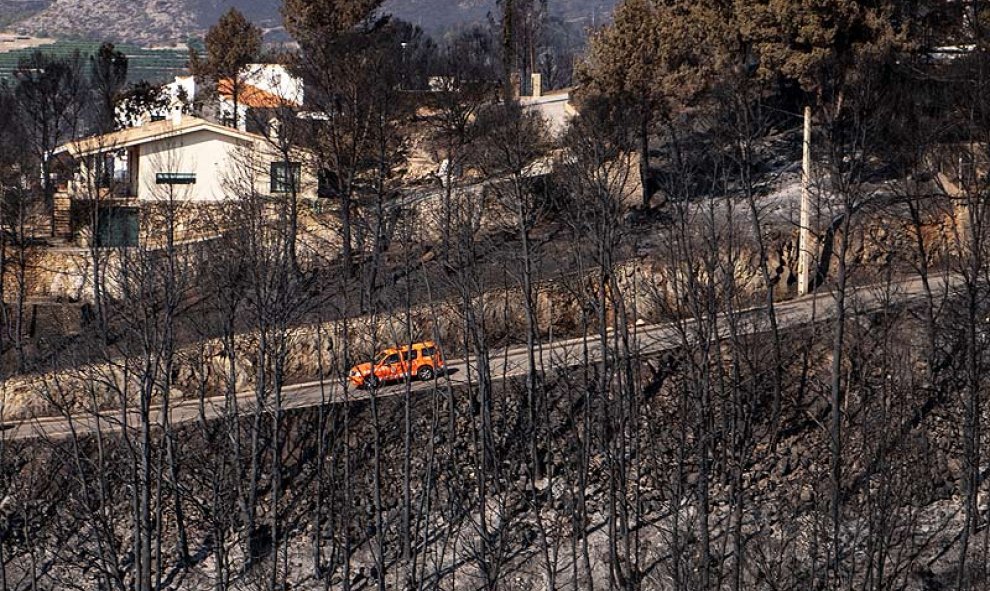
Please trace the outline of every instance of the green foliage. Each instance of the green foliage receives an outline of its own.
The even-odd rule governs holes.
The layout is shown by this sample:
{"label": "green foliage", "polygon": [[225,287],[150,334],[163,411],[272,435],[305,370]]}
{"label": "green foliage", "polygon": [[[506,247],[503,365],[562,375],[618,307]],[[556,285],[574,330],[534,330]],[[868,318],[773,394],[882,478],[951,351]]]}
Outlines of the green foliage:
{"label": "green foliage", "polygon": [[90,58],[90,81],[96,96],[96,115],[98,124],[103,131],[112,128],[115,117],[115,103],[127,80],[128,58],[111,43],[107,42],[102,44],[96,55]]}
{"label": "green foliage", "polygon": [[383,4],[383,0],[285,0],[282,9],[283,20],[286,30],[300,45],[304,50],[313,53],[318,48],[359,26],[368,22]]}
{"label": "green foliage", "polygon": [[190,66],[194,73],[208,77],[215,81],[223,78],[236,79],[242,68],[256,59],[260,53],[262,42],[262,31],[237,10],[231,7],[207,33],[205,40],[205,54],[201,59],[196,49],[191,49]]}
{"label": "green foliage", "polygon": [[861,61],[878,59],[901,47],[907,46],[910,16],[902,10],[904,4],[891,0],[874,1],[848,0],[734,0],[733,20],[739,32],[737,51],[755,59],[756,74],[763,79],[787,78],[798,82],[805,91],[819,95],[827,94],[844,83]]}
{"label": "green foliage", "polygon": [[161,110],[169,106],[169,97],[162,91],[162,87],[152,84],[146,81],[140,81],[130,85],[120,93],[120,104],[125,120],[131,120],[142,114]]}
{"label": "green foliage", "polygon": [[656,105],[687,105],[715,81],[723,81],[742,71],[765,81],[793,81],[809,92],[820,96],[830,94],[836,87],[851,82],[857,63],[880,59],[898,49],[908,47],[912,14],[896,0],[734,0],[728,3],[711,0],[691,1],[626,0],[617,8],[614,23],[593,36],[589,56],[580,73],[590,91],[610,96],[626,95],[646,99]]}
{"label": "green foliage", "polygon": [[578,71],[578,76],[590,93],[624,98],[648,107],[652,110],[670,108],[691,103],[705,87],[718,66],[720,53],[712,50],[719,40],[719,33],[728,29],[727,24],[720,21],[717,7],[699,2],[678,1],[663,3],[652,0],[624,0],[616,10],[614,22],[597,33],[591,40],[588,58]]}

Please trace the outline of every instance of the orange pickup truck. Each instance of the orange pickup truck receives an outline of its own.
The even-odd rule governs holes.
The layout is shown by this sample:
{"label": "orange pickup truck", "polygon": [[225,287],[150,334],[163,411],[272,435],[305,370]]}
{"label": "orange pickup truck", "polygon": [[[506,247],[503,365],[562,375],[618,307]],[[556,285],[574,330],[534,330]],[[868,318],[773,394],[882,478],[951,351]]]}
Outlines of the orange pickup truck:
{"label": "orange pickup truck", "polygon": [[356,388],[375,387],[384,383],[397,381],[414,376],[424,381],[432,380],[438,371],[444,369],[444,360],[438,347],[431,340],[397,348],[390,348],[380,352],[373,363],[358,364],[351,368],[348,378]]}

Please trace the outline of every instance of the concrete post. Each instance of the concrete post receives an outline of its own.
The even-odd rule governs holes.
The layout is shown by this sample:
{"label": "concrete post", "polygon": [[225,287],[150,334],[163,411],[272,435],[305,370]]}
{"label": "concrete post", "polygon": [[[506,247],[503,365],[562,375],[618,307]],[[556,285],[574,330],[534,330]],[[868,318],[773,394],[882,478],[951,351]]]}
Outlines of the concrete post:
{"label": "concrete post", "polygon": [[798,261],[798,295],[804,295],[809,291],[811,278],[812,252],[812,241],[810,227],[810,220],[811,200],[810,196],[811,168],[810,150],[811,142],[811,106],[805,106],[804,113],[803,156],[799,226]]}

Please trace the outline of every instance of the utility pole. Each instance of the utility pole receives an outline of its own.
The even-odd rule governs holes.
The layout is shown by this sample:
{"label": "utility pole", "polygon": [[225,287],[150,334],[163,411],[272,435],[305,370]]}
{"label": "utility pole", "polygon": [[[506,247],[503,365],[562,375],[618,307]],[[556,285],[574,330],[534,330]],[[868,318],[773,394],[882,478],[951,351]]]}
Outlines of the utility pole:
{"label": "utility pole", "polygon": [[810,286],[811,246],[810,217],[811,201],[810,193],[811,161],[810,155],[811,137],[811,106],[804,107],[803,154],[802,179],[799,224],[798,262],[798,295],[805,295],[808,291]]}

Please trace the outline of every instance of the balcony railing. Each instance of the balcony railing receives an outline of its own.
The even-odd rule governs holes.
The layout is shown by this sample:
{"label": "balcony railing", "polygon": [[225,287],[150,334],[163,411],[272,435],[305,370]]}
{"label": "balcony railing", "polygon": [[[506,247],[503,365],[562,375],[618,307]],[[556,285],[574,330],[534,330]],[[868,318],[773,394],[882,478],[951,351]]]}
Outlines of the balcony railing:
{"label": "balcony railing", "polygon": [[73,199],[135,199],[137,194],[128,183],[120,182],[114,182],[109,184],[109,186],[93,187],[86,183],[74,180],[67,183],[62,187],[58,188],[60,192],[64,192],[71,195]]}

